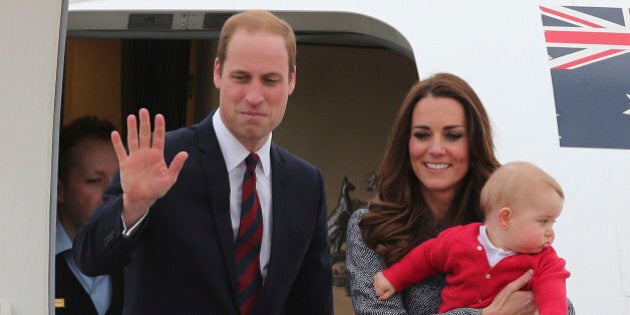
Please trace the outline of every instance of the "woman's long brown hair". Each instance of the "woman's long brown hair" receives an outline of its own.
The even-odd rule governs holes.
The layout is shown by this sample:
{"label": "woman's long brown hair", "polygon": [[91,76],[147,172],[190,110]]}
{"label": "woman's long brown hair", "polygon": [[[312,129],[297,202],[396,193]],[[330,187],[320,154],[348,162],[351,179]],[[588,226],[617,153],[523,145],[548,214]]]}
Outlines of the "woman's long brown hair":
{"label": "woman's long brown hair", "polygon": [[[411,88],[403,102],[395,120],[382,163],[380,167],[375,199],[371,201],[368,212],[363,215],[360,225],[365,243],[383,257],[385,264],[389,266],[399,260],[414,247],[448,227],[483,220],[483,215],[479,206],[479,198],[482,187],[490,175],[499,165],[494,153],[494,147],[489,119],[482,103],[472,88],[462,79],[452,74],[440,73],[417,83]],[[410,166],[409,147],[412,113],[417,103],[428,95],[451,98],[459,102],[464,108],[468,129],[469,152],[471,165],[458,190],[445,219],[438,223],[421,194],[421,184]]]}

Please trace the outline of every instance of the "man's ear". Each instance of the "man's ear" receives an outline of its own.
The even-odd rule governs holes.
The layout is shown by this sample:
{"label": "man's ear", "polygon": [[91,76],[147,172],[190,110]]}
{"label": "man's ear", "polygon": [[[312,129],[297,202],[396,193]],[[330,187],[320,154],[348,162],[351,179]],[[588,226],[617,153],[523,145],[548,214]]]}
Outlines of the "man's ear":
{"label": "man's ear", "polygon": [[511,209],[508,207],[503,207],[498,211],[497,215],[498,219],[498,223],[501,228],[505,230],[509,227],[513,213]]}
{"label": "man's ear", "polygon": [[296,66],[294,66],[292,71],[290,71],[288,80],[289,86],[289,93],[287,94],[291,95],[293,92],[295,88],[296,82],[296,77],[297,75],[296,70],[297,72]]}
{"label": "man's ear", "polygon": [[214,84],[217,89],[220,89],[221,87],[221,72],[220,63],[218,58],[219,57],[215,58],[213,76]]}
{"label": "man's ear", "polygon": [[57,185],[57,204],[60,204],[64,202],[64,191],[63,186],[64,188],[63,182],[59,179],[58,178]]}

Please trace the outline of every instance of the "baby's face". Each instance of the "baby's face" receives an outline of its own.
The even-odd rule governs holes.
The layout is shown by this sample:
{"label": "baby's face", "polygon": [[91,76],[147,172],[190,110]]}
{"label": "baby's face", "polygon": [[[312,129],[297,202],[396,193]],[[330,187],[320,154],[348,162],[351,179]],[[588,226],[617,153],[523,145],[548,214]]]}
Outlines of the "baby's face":
{"label": "baby's face", "polygon": [[555,235],[553,228],[556,218],[561,214],[563,203],[563,199],[552,189],[539,189],[525,202],[521,202],[518,206],[513,209],[513,215],[508,228],[507,233],[508,240],[506,245],[511,249],[520,253],[533,254],[537,253],[548,247],[553,243]]}

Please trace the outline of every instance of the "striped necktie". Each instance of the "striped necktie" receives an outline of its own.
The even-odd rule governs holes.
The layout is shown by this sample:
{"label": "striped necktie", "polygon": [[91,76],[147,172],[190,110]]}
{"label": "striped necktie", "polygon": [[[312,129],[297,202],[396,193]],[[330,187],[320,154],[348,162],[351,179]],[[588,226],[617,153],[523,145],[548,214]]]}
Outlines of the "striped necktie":
{"label": "striped necktie", "polygon": [[245,159],[246,167],[242,188],[242,195],[241,218],[236,244],[236,254],[235,258],[237,270],[238,299],[241,315],[249,314],[256,299],[260,293],[262,288],[262,277],[260,269],[260,259],[259,259],[263,228],[262,216],[259,199],[256,190],[256,168],[259,158],[256,153],[252,153]]}

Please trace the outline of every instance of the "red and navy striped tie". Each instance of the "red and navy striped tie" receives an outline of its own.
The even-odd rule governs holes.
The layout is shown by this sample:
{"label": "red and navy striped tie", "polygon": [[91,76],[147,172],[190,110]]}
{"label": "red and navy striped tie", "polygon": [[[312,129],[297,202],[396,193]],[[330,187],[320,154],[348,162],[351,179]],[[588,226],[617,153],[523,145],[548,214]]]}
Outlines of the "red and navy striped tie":
{"label": "red and navy striped tie", "polygon": [[262,216],[260,204],[256,189],[256,168],[259,158],[256,153],[251,153],[245,160],[247,168],[245,172],[242,189],[242,195],[241,218],[236,245],[236,262],[237,272],[238,298],[241,315],[249,314],[256,299],[260,293],[262,288],[262,277],[260,269],[260,250],[262,238],[263,226]]}

